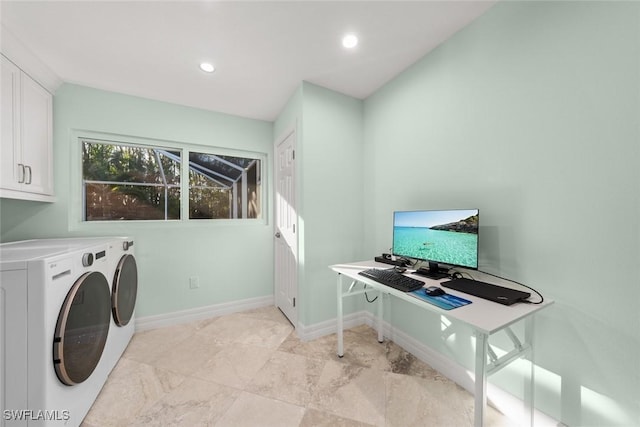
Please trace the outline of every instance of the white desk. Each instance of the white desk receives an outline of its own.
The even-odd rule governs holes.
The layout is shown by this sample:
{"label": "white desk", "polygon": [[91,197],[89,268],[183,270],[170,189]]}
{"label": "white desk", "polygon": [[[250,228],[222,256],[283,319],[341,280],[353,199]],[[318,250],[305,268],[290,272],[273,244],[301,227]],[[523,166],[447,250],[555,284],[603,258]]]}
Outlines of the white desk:
{"label": "white desk", "polygon": [[[475,400],[474,425],[478,427],[483,425],[486,406],[486,395],[487,377],[513,361],[525,355],[533,361],[533,344],[534,314],[554,302],[545,299],[544,303],[539,305],[522,303],[506,306],[446,288],[447,293],[472,301],[472,303],[452,310],[445,310],[406,293],[381,284],[358,274],[362,270],[374,267],[383,269],[393,267],[372,261],[366,261],[358,263],[339,264],[329,267],[338,274],[337,283],[337,319],[338,357],[344,356],[343,331],[343,298],[364,293],[364,289],[356,289],[356,283],[366,284],[369,292],[373,289],[379,293],[377,308],[377,323],[378,341],[383,343],[383,294],[387,294],[416,305],[426,310],[443,315],[452,320],[465,324],[475,332],[476,340],[475,371]],[[513,350],[498,358],[489,345],[489,336],[504,329],[514,345]],[[529,391],[526,402],[531,424],[533,426],[533,394],[534,366],[531,362],[531,372],[527,383]],[[509,326],[523,319],[525,323],[524,343],[523,344]],[[436,285],[440,282],[416,275],[410,275],[430,285]],[[345,291],[343,280],[344,276],[350,280],[350,287]],[[531,299],[535,301],[537,296],[533,295]]]}

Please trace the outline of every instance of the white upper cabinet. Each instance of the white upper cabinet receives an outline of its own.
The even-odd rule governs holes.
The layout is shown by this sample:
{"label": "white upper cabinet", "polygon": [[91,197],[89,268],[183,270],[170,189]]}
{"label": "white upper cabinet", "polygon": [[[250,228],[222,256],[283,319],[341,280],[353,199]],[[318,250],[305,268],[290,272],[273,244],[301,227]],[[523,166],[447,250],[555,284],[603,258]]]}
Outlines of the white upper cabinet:
{"label": "white upper cabinet", "polygon": [[1,106],[0,115],[1,119],[0,136],[0,197],[42,201],[54,201],[53,193],[52,146],[52,95],[13,63],[1,55],[1,86],[0,90]]}
{"label": "white upper cabinet", "polygon": [[19,157],[17,144],[19,139],[19,124],[17,120],[19,107],[18,99],[20,76],[20,70],[3,56],[0,56],[2,60],[0,72],[1,83],[0,90],[0,117],[1,121],[0,128],[0,187],[3,189],[14,189],[18,190],[20,187],[19,168],[14,160]]}

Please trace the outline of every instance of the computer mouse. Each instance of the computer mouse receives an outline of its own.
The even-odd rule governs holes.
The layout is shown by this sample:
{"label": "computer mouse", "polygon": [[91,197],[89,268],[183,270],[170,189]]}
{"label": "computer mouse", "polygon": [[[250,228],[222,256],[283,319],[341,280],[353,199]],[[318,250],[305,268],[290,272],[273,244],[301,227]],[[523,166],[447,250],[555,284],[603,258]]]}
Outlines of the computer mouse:
{"label": "computer mouse", "polygon": [[445,292],[442,288],[435,286],[430,286],[426,288],[425,289],[425,293],[430,296],[438,296],[443,295],[446,293]]}

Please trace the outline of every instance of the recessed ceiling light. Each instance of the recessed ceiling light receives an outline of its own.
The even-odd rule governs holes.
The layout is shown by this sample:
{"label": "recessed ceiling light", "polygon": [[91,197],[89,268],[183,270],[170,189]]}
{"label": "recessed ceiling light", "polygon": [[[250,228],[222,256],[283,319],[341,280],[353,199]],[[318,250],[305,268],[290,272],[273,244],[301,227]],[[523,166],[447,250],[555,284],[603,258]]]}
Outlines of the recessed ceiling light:
{"label": "recessed ceiling light", "polygon": [[354,48],[358,43],[358,39],[356,35],[352,34],[348,34],[344,36],[342,40],[342,44],[345,48],[350,49]]}
{"label": "recessed ceiling light", "polygon": [[213,73],[215,71],[215,67],[212,64],[208,63],[201,63],[200,65],[200,69],[205,72],[209,73]]}

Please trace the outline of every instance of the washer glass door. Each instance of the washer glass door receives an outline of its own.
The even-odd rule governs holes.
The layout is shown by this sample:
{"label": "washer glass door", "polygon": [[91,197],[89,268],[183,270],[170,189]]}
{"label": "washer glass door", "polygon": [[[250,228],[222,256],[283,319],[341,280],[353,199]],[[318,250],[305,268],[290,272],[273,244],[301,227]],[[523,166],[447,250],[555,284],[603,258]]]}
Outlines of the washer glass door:
{"label": "washer glass door", "polygon": [[53,354],[55,372],[61,382],[67,385],[79,384],[88,378],[94,370],[100,360],[107,338],[110,321],[110,293],[108,281],[101,272],[89,272],[81,276],[75,283],[67,295],[59,314],[54,337]]}
{"label": "washer glass door", "polygon": [[118,326],[124,326],[128,324],[133,315],[135,307],[137,292],[137,266],[134,256],[129,254],[123,255],[118,263],[114,276],[112,299],[112,308],[115,324]]}

